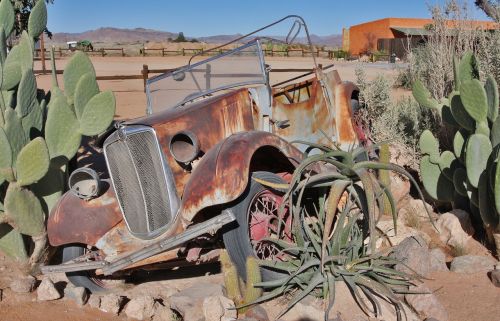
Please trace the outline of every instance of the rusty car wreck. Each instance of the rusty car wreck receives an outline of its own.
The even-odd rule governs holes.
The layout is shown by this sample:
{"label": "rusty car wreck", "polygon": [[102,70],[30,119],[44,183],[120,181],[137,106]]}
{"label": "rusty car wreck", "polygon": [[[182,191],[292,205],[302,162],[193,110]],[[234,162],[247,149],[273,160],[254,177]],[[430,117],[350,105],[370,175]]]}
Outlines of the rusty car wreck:
{"label": "rusty car wreck", "polygon": [[[48,219],[48,235],[51,246],[63,246],[63,264],[42,267],[43,273],[64,272],[74,284],[97,292],[109,286],[107,280],[121,277],[136,269],[152,269],[166,262],[182,260],[195,263],[215,258],[223,243],[243,277],[246,256],[253,255],[261,259],[273,259],[273,251],[264,240],[269,237],[291,240],[290,221],[287,212],[278,211],[282,195],[258,183],[254,178],[280,183],[287,182],[302,158],[305,145],[291,143],[298,140],[322,144],[332,140],[346,148],[362,141],[362,132],[353,122],[353,102],[357,96],[356,85],[341,80],[336,70],[322,70],[315,62],[312,74],[299,83],[284,82],[274,87],[269,81],[269,67],[264,60],[261,39],[254,37],[241,46],[148,80],[147,87],[148,103],[147,116],[117,124],[107,133],[102,148],[106,163],[108,179],[101,179],[89,168],[77,169],[70,177],[70,190],[61,198]],[[278,21],[293,21],[293,27],[288,38],[296,37],[297,29],[308,31],[301,17],[289,16]],[[273,272],[263,271],[264,279],[273,279]],[[276,221],[285,222],[285,229],[276,229]]]}

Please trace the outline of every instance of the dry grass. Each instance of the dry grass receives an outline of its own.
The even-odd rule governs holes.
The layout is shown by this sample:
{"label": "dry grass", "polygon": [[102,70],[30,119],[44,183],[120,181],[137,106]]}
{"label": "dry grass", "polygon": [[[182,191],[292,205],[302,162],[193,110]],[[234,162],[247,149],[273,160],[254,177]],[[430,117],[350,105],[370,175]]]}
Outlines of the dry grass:
{"label": "dry grass", "polygon": [[454,246],[450,246],[450,253],[453,257],[457,257],[467,255],[468,253],[467,247],[465,245],[461,244],[457,244]]}

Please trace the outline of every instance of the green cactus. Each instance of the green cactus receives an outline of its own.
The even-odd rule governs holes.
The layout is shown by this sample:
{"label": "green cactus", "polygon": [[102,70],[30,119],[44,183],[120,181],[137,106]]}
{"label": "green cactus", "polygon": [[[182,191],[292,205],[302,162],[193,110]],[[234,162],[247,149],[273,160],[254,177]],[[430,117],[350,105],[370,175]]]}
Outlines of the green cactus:
{"label": "green cactus", "polygon": [[76,90],[77,85],[80,79],[88,73],[90,73],[95,79],[95,71],[93,66],[89,58],[83,53],[83,52],[79,51],[73,55],[73,56],[66,66],[63,74],[65,94],[66,94],[69,104],[73,104],[73,101]]}
{"label": "green cactus", "polygon": [[432,96],[430,92],[425,87],[420,80],[417,79],[414,84],[412,90],[414,98],[416,99],[419,104],[427,108],[431,108],[436,109],[438,108],[439,104]]}
{"label": "green cactus", "polygon": [[242,297],[240,287],[240,283],[239,278],[236,267],[232,262],[226,250],[222,250],[220,255],[220,259],[222,272],[224,279],[224,285],[225,283],[227,297],[237,304],[241,303]]}
{"label": "green cactus", "polygon": [[[489,75],[484,86],[479,80],[479,73],[477,61],[472,53],[467,53],[460,62],[454,60],[455,91],[449,97],[452,114],[459,126],[455,133],[453,141],[453,152],[444,150],[440,157],[441,161],[439,168],[436,167],[436,156],[438,144],[430,132],[426,131],[420,137],[420,148],[423,154],[420,167],[424,187],[433,198],[458,203],[453,206],[463,206],[464,200],[468,200],[468,208],[476,219],[481,220],[490,236],[500,235],[500,168],[499,163],[500,143],[499,96],[497,82]],[[441,191],[447,184],[446,180],[442,180],[443,176],[453,181],[453,185],[446,187],[456,195],[451,200],[449,193]],[[429,99],[426,91],[416,86],[414,90],[414,96]],[[428,101],[418,101],[422,106],[429,107]],[[497,255],[500,256],[500,248],[497,246]]]}
{"label": "green cactus", "polygon": [[75,91],[75,100],[74,98],[75,111],[77,118],[80,119],[87,104],[91,99],[91,98],[99,93],[99,88],[93,73],[89,72],[89,73],[85,74],[78,80]]}
{"label": "green cactus", "polygon": [[24,147],[19,153],[16,166],[16,171],[17,181],[20,186],[25,186],[33,184],[45,176],[49,168],[49,155],[47,146],[44,139],[41,136],[33,140]]}
{"label": "green cactus", "polygon": [[112,121],[115,113],[115,99],[113,93],[109,91],[98,94],[91,98],[86,105],[80,120],[80,129],[81,133],[87,136],[91,136],[96,135],[106,130],[109,125]]}
{"label": "green cactus", "polygon": [[17,259],[23,261],[27,260],[27,256],[26,247],[22,235],[14,229],[8,224],[2,223],[4,224],[0,224],[0,250],[9,256]]}
{"label": "green cactus", "polygon": [[38,1],[35,5],[31,11],[30,16],[28,23],[28,34],[33,38],[38,38],[41,33],[45,30],[47,22],[47,9],[45,5],[39,2],[43,2],[44,1]]}
{"label": "green cactus", "polygon": [[252,256],[248,256],[246,262],[246,273],[247,277],[243,300],[242,304],[248,306],[238,309],[238,312],[243,314],[251,307],[247,305],[255,301],[262,296],[263,291],[262,288],[257,287],[254,285],[261,283],[262,281],[261,273],[259,264],[256,258]]}
{"label": "green cactus", "polygon": [[33,236],[39,236],[45,234],[45,215],[39,200],[32,192],[14,183],[9,184],[5,198],[5,220],[18,231],[23,234]]}

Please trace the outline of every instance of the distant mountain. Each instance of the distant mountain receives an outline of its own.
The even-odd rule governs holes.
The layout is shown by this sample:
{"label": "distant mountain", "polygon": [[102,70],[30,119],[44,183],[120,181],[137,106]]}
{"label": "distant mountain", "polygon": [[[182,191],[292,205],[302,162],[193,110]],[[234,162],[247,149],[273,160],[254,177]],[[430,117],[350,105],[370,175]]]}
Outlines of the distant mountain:
{"label": "distant mountain", "polygon": [[[141,28],[129,29],[125,29],[109,27],[105,27],[94,30],[87,31],[79,33],[54,33],[52,39],[48,42],[57,43],[62,43],[72,41],[89,40],[93,42],[121,42],[125,43],[138,42],[164,42],[171,38],[176,38],[178,34],[170,32]],[[341,45],[341,35],[335,35],[323,36],[311,35],[311,40],[313,44],[337,47]],[[195,38],[199,41],[209,43],[224,43],[235,39],[241,36],[241,34],[234,34],[232,35],[218,35]],[[305,38],[298,38],[297,42],[305,43]],[[193,38],[186,35],[187,40]],[[279,39],[284,37],[275,37]]]}

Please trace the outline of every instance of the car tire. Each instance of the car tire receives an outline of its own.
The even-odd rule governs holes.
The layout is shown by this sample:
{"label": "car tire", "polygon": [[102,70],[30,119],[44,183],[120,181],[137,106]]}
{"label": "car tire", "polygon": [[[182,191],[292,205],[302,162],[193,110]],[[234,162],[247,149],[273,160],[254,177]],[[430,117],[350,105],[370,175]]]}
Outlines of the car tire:
{"label": "car tire", "polygon": [[[286,183],[279,175],[268,172],[259,171],[253,173],[245,191],[240,197],[235,205],[230,208],[235,215],[236,221],[229,225],[223,236],[224,243],[230,257],[237,269],[240,276],[246,281],[246,260],[248,256],[252,256],[258,259],[274,259],[264,257],[256,251],[252,244],[259,244],[259,242],[251,239],[255,235],[260,235],[255,237],[257,240],[262,234],[262,225],[259,233],[254,232],[254,227],[263,224],[250,224],[255,219],[256,207],[260,198],[265,197],[271,200],[269,204],[275,203],[279,208],[279,201],[285,193],[274,190],[255,181],[254,178],[277,184]],[[284,277],[284,274],[270,269],[261,267],[261,274],[264,281],[276,280]],[[286,239],[291,241],[291,215],[288,213],[284,215],[285,226],[289,226],[288,233],[283,234]],[[265,215],[265,213],[258,213],[256,214],[265,219],[267,217],[274,217],[275,211],[270,215]],[[267,243],[268,246],[273,243]]]}
{"label": "car tire", "polygon": [[[77,272],[72,272],[66,273],[68,280],[76,287],[83,287],[88,289],[92,293],[109,291],[124,283],[125,279],[114,279],[95,276],[92,272],[88,271],[79,271]],[[67,262],[84,255],[87,248],[82,245],[71,245],[63,248],[62,259],[63,263]]]}

